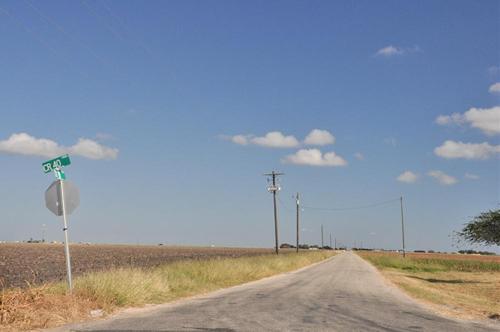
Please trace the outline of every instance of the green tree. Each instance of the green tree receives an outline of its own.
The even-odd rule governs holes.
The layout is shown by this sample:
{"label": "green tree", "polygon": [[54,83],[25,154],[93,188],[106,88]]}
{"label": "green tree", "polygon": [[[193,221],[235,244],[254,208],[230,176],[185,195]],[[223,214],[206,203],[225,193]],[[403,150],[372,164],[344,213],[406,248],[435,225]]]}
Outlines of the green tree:
{"label": "green tree", "polygon": [[474,243],[488,245],[500,245],[500,209],[499,209],[481,213],[465,225],[465,227],[461,231],[457,233],[459,237],[470,243]]}

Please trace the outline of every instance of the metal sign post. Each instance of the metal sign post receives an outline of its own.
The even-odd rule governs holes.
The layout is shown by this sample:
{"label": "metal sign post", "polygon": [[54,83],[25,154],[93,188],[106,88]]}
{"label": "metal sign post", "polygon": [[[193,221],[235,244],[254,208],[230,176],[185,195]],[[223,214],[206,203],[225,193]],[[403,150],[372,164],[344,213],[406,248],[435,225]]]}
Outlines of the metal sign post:
{"label": "metal sign post", "polygon": [[66,267],[67,271],[68,285],[69,293],[72,294],[72,282],[71,267],[69,247],[68,230],[67,221],[67,217],[65,205],[64,188],[64,180],[62,176],[59,180],[60,186],[60,191],[61,203],[63,219],[63,230],[65,238],[65,247]]}
{"label": "metal sign post", "polygon": [[79,204],[79,193],[77,188],[71,182],[67,182],[62,167],[70,164],[70,160],[68,154],[54,159],[50,160],[41,164],[45,173],[53,171],[57,180],[53,182],[45,192],[45,200],[47,208],[56,215],[63,217],[63,229],[65,240],[65,254],[68,284],[69,293],[72,294],[72,283],[71,264],[69,246],[68,226],[67,217]]}

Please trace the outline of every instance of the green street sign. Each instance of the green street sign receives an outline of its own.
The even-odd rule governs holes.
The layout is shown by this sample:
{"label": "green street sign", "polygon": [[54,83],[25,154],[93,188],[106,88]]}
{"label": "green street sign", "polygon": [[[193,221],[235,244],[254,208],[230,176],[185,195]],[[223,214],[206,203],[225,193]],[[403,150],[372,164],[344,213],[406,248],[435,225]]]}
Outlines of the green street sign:
{"label": "green street sign", "polygon": [[62,167],[63,166],[67,166],[71,164],[71,162],[69,156],[67,154],[45,162],[42,165],[44,173],[48,173]]}
{"label": "green street sign", "polygon": [[65,180],[66,178],[65,174],[62,169],[60,170],[55,170],[55,177],[59,180]]}

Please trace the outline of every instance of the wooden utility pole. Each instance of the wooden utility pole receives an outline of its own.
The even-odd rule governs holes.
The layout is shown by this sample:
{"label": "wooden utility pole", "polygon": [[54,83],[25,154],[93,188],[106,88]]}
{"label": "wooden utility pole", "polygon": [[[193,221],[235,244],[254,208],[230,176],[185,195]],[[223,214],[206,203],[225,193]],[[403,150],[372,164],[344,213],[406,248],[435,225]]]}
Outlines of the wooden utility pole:
{"label": "wooden utility pole", "polygon": [[281,189],[277,186],[276,181],[277,176],[282,175],[284,175],[284,173],[278,173],[274,171],[270,172],[272,173],[264,174],[264,175],[273,177],[272,178],[272,185],[268,187],[268,191],[272,193],[273,195],[274,216],[275,230],[275,250],[276,254],[279,254],[279,250],[278,229],[278,218],[276,200],[276,194]]}
{"label": "wooden utility pole", "polygon": [[403,257],[405,257],[405,240],[404,223],[403,205],[403,198],[401,195],[400,199],[401,215],[401,219],[402,237],[402,241]]}
{"label": "wooden utility pole", "polygon": [[300,213],[299,215],[300,207],[299,194],[297,191],[296,198],[296,251],[298,254],[299,248],[299,236],[300,230],[299,221]]}
{"label": "wooden utility pole", "polygon": [[329,240],[330,244],[330,248],[332,248],[332,235],[330,232],[330,242]]}
{"label": "wooden utility pole", "polygon": [[323,223],[321,226],[321,245],[322,249],[324,247],[323,228]]}

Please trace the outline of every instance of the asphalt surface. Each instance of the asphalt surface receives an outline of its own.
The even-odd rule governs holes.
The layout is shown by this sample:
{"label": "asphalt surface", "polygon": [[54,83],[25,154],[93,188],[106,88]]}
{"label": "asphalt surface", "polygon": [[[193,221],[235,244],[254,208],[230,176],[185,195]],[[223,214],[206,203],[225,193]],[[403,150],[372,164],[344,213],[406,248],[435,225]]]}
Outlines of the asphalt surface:
{"label": "asphalt surface", "polygon": [[58,330],[73,331],[218,331],[222,332],[239,331],[454,331],[500,331],[500,325],[455,320],[444,318],[433,313],[412,300],[396,288],[386,283],[376,269],[353,253],[347,252],[321,263],[308,268],[198,297],[134,313],[125,313],[111,319],[84,324],[63,327]]}

